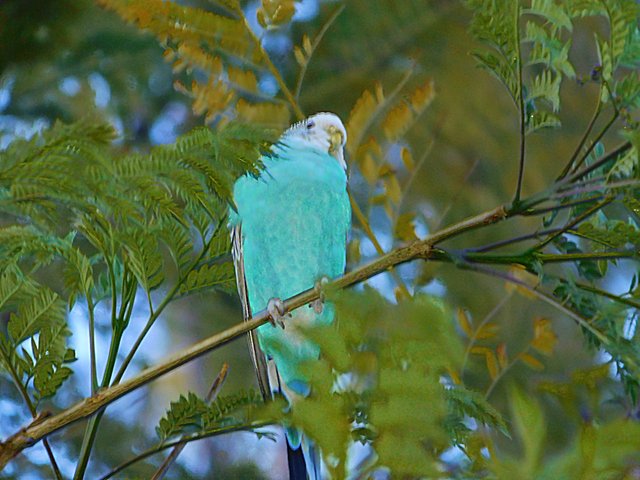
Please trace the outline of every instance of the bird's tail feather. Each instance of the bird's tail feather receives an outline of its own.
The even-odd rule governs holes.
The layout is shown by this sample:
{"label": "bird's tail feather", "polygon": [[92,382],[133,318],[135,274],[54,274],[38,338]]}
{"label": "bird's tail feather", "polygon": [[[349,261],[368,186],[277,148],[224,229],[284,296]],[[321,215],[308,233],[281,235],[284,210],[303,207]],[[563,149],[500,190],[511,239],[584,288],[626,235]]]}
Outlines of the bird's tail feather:
{"label": "bird's tail feather", "polygon": [[292,447],[289,441],[287,441],[287,454],[290,480],[321,480],[321,461],[320,454],[314,443],[310,441],[307,437],[299,434],[302,438],[296,449]]}
{"label": "bird's tail feather", "polygon": [[306,462],[302,450],[301,446],[294,450],[287,441],[287,454],[289,474],[289,480],[307,480],[307,471]]}

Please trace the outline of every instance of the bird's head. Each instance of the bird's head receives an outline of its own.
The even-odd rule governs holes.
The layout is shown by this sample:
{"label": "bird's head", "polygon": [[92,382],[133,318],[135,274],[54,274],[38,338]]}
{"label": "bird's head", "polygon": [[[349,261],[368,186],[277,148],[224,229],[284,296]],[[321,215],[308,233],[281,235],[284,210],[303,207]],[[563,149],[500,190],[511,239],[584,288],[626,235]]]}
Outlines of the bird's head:
{"label": "bird's head", "polygon": [[342,122],[338,116],[332,113],[326,112],[321,112],[313,115],[300,122],[293,125],[283,134],[283,139],[288,139],[299,138],[309,143],[313,146],[327,152],[335,158],[346,171],[346,163],[344,157],[344,147],[347,137],[346,130]]}

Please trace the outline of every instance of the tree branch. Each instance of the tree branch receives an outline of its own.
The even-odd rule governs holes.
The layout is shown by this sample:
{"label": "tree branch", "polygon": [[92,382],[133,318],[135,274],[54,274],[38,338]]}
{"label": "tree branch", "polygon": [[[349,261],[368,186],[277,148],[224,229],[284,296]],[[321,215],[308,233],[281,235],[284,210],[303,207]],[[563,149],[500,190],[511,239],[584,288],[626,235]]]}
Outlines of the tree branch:
{"label": "tree branch", "polygon": [[[55,415],[40,421],[33,422],[10,437],[0,445],[0,470],[13,458],[23,450],[33,445],[47,436],[77,421],[91,417],[111,403],[157,378],[197,358],[266,323],[269,319],[268,311],[263,310],[250,319],[197,343],[159,364],[144,370],[131,379],[101,390],[96,394]],[[342,289],[363,281],[396,266],[418,258],[427,259],[434,253],[434,246],[443,241],[478,228],[505,220],[508,216],[506,207],[500,206],[494,209],[455,224],[409,245],[392,251],[371,262],[336,279],[328,285],[328,288]],[[310,303],[320,296],[316,288],[311,288],[292,297],[284,302],[285,313]]]}

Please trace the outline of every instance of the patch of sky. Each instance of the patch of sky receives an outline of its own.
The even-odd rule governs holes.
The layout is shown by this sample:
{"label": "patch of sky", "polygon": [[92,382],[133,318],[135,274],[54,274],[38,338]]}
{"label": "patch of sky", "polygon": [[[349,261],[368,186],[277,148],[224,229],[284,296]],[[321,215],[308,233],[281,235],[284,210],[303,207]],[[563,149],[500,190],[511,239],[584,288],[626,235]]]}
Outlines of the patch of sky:
{"label": "patch of sky", "polygon": [[149,137],[151,144],[156,145],[174,143],[180,133],[179,128],[186,120],[189,114],[189,109],[185,104],[178,102],[170,102],[165,106],[160,114],[155,120],[152,125],[149,132]]}
{"label": "patch of sky", "polygon": [[294,21],[303,22],[310,21],[318,15],[319,11],[319,0],[302,0],[295,3],[295,8],[296,6],[296,11],[293,18]]}
{"label": "patch of sky", "polygon": [[15,75],[5,75],[0,81],[0,112],[4,111],[9,105],[11,101],[11,94],[13,87],[15,83]]}
{"label": "patch of sky", "polygon": [[80,92],[81,88],[81,84],[77,77],[73,76],[68,76],[59,81],[59,88],[62,93],[68,96],[72,97],[76,95]]}
{"label": "patch of sky", "polygon": [[110,86],[107,80],[99,73],[93,72],[88,76],[88,80],[89,84],[94,92],[95,96],[95,103],[97,107],[102,109],[106,108],[110,100],[111,96],[111,91]]}
{"label": "patch of sky", "polygon": [[31,121],[27,121],[11,115],[0,115],[0,150],[4,150],[17,138],[30,139],[34,135],[47,128],[50,126],[49,120],[45,118],[38,118]]}
{"label": "patch of sky", "polygon": [[262,75],[261,74],[258,84],[260,91],[266,95],[272,97],[276,95],[279,89],[276,79],[269,73],[266,73]]}

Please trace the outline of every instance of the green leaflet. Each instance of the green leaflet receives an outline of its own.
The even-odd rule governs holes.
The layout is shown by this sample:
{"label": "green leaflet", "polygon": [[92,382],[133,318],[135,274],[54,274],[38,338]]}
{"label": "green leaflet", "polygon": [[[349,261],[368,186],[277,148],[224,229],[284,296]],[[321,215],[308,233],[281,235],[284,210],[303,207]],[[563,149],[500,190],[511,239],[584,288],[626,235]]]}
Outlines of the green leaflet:
{"label": "green leaflet", "polygon": [[[179,296],[212,289],[230,290],[233,279],[233,269],[226,257],[230,248],[226,224],[226,208],[231,199],[231,182],[247,171],[255,175],[260,167],[259,156],[273,134],[257,127],[233,123],[216,131],[200,128],[180,138],[175,145],[154,148],[150,153],[121,154],[111,146],[115,131],[108,125],[80,122],[69,125],[59,123],[28,141],[17,140],[0,153],[0,211],[6,220],[0,231],[0,310],[8,314],[6,334],[0,333],[0,362],[2,369],[36,402],[53,395],[73,372],[67,365],[76,358],[66,342],[71,333],[66,323],[67,306],[73,306],[77,298],[85,298],[92,322],[97,303],[108,299],[111,303],[113,325],[119,336],[128,324],[138,288],[144,290],[151,302],[150,292],[172,281]],[[36,282],[33,276],[44,266],[58,273],[64,285],[55,290]]]}
{"label": "green leaflet", "polygon": [[252,428],[252,424],[258,422],[263,423],[267,421],[276,422],[282,415],[283,402],[279,399],[265,406],[261,393],[251,390],[229,395],[221,396],[209,404],[192,392],[180,396],[177,401],[170,403],[170,408],[160,420],[156,430],[162,444],[175,437],[187,434],[209,434],[224,433],[230,430],[248,429]]}

